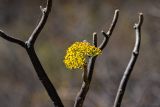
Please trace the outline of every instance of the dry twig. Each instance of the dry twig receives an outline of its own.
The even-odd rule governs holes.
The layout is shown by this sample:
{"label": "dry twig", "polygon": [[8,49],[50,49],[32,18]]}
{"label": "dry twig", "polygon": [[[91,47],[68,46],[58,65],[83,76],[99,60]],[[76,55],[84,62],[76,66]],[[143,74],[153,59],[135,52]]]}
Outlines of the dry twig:
{"label": "dry twig", "polygon": [[134,25],[136,39],[134,48],[132,53],[131,58],[125,71],[121,80],[118,90],[114,104],[114,107],[119,107],[121,106],[122,98],[123,100],[123,95],[124,95],[127,84],[127,83],[132,72],[134,66],[139,54],[140,45],[141,41],[141,26],[143,22],[143,15],[141,12],[139,15],[139,22]]}
{"label": "dry twig", "polygon": [[[74,107],[81,107],[83,106],[83,102],[84,102],[86,96],[89,89],[92,78],[94,67],[97,56],[89,58],[89,63],[87,65],[87,81],[84,81],[84,79],[80,90],[78,94],[77,95],[75,102]],[[118,19],[119,14],[119,10],[116,10],[114,16],[113,20],[109,29],[107,33],[106,34],[103,30],[102,33],[104,35],[104,39],[100,46],[98,47],[102,50],[103,50],[107,44],[110,37],[114,29]],[[95,33],[93,33],[93,43],[97,48],[97,34]]]}

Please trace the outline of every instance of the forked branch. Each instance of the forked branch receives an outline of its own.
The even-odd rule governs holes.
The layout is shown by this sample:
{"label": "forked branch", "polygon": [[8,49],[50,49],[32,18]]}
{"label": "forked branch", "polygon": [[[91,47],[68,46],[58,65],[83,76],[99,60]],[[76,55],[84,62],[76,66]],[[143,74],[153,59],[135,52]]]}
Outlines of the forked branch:
{"label": "forked branch", "polygon": [[[82,85],[80,90],[78,94],[77,95],[75,102],[74,107],[81,107],[83,106],[83,102],[84,102],[86,96],[89,89],[92,78],[93,73],[94,69],[94,67],[97,56],[96,56],[89,58],[89,60],[87,66],[87,80],[85,80],[83,79]],[[118,19],[119,14],[118,16],[119,10],[116,10],[114,16],[113,20],[109,29],[107,33],[106,34],[103,30],[102,34],[104,35],[104,39],[99,48],[102,50],[104,49],[107,44],[110,37],[114,29]],[[97,47],[97,33],[93,33],[93,45]]]}
{"label": "forked branch", "polygon": [[115,14],[113,18],[112,22],[109,29],[107,33],[106,34],[103,30],[102,33],[104,37],[104,40],[103,41],[100,45],[99,47],[102,51],[104,49],[107,44],[109,39],[112,34],[118,19],[119,15],[119,10],[117,10],[119,9],[115,10]]}
{"label": "forked branch", "polygon": [[26,49],[26,50],[33,65],[37,74],[39,79],[44,86],[48,94],[53,102],[55,106],[56,107],[64,107],[60,98],[55,88],[54,87],[54,86],[48,77],[37,56],[34,49],[34,44],[36,40],[43,28],[46,22],[52,7],[52,0],[47,0],[47,4],[45,8],[42,8],[41,6],[42,15],[41,19],[39,23],[29,38],[24,44],[24,42],[20,40],[9,36],[2,31],[0,31],[0,36],[5,39],[9,41],[10,42],[12,42],[18,44]]}
{"label": "forked branch", "polygon": [[143,15],[141,12],[139,15],[139,19],[138,24],[137,22],[134,26],[135,32],[136,41],[135,39],[135,45],[132,53],[131,58],[125,71],[121,80],[117,93],[116,98],[114,103],[114,107],[120,107],[121,105],[122,100],[124,95],[127,84],[127,83],[132,72],[134,66],[139,54],[140,45],[141,41],[141,26],[143,22]]}

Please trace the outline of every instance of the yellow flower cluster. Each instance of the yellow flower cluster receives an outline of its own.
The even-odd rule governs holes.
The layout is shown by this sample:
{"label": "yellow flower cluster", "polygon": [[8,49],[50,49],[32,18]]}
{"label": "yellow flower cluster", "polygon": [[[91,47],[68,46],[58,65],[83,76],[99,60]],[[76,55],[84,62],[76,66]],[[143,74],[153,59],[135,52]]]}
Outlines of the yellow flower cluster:
{"label": "yellow flower cluster", "polygon": [[73,44],[67,49],[65,59],[64,57],[64,62],[67,68],[71,69],[75,69],[80,68],[81,70],[84,66],[85,65],[87,56],[92,56],[90,57],[96,56],[100,54],[101,54],[101,50],[98,48],[94,46],[90,45],[90,43],[86,42],[76,42]]}

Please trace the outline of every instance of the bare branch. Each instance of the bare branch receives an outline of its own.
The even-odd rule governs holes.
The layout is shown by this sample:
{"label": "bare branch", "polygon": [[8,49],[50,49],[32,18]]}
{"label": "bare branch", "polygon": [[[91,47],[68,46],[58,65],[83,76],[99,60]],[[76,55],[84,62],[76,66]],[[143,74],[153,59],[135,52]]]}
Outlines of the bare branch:
{"label": "bare branch", "polygon": [[143,14],[141,13],[139,13],[139,22],[138,23],[134,25],[134,27],[136,34],[136,41],[134,49],[134,52],[137,53],[140,46],[140,42],[139,44],[140,40],[139,36],[140,37],[142,22],[143,24]]}
{"label": "bare branch", "polygon": [[127,84],[128,81],[134,66],[138,57],[140,48],[141,38],[141,26],[143,22],[143,15],[141,12],[139,15],[139,21],[136,25],[135,23],[134,29],[135,27],[135,33],[136,39],[134,48],[132,53],[131,58],[126,69],[124,73],[118,89],[118,90],[114,104],[114,107],[120,107],[121,105],[122,100],[124,95]]}
{"label": "bare branch", "polygon": [[34,67],[39,79],[40,79],[41,82],[44,86],[48,94],[53,102],[55,106],[56,107],[64,107],[64,106],[54,86],[48,77],[37,56],[34,49],[34,44],[36,40],[43,28],[48,18],[48,16],[51,10],[52,4],[52,0],[47,0],[47,6],[44,8],[43,8],[40,6],[42,12],[42,16],[40,21],[38,25],[37,26],[28,40],[27,42],[26,40],[26,49],[32,63]]}
{"label": "bare branch", "polygon": [[87,74],[87,64],[85,64],[84,67],[84,71],[82,75],[83,81],[86,82],[88,81]]}
{"label": "bare branch", "polygon": [[97,33],[95,31],[93,34],[93,44],[96,48],[97,46]]}
{"label": "bare branch", "polygon": [[[107,33],[106,34],[103,30],[102,33],[104,36],[104,40],[100,46],[99,47],[102,51],[104,47],[105,49],[106,44],[107,45],[109,38],[111,35],[114,29],[118,19],[119,14],[119,10],[115,10],[115,12],[113,20],[111,25]],[[88,67],[88,80],[91,82],[92,77],[94,68],[95,61],[97,56],[93,57],[92,56],[89,60]]]}
{"label": "bare branch", "polygon": [[114,16],[111,24],[109,29],[107,33],[106,34],[103,30],[102,33],[104,37],[104,40],[103,41],[100,45],[99,47],[102,51],[104,49],[107,44],[109,39],[112,34],[118,19],[119,15],[119,10],[117,10],[119,9],[115,10]]}
{"label": "bare branch", "polygon": [[112,34],[118,19],[119,15],[119,10],[117,10],[119,9],[115,10],[115,13],[110,27],[107,33],[107,35],[111,36],[110,35]]}
{"label": "bare branch", "polygon": [[42,10],[42,15],[41,19],[39,23],[35,29],[26,43],[29,45],[34,45],[34,44],[36,40],[39,35],[39,34],[42,30],[47,20],[52,7],[52,0],[47,0],[47,4],[45,8],[42,8],[42,6],[40,6],[41,12]]}
{"label": "bare branch", "polygon": [[25,47],[25,43],[24,42],[20,40],[7,35],[8,34],[5,34],[1,29],[0,31],[0,37],[1,37],[6,40],[20,45],[20,46]]}
{"label": "bare branch", "polygon": [[[77,98],[76,96],[74,107],[82,107],[86,96],[89,89],[92,76],[90,75],[89,77],[88,74],[83,74],[84,76],[83,75],[83,80],[81,88],[77,95]],[[89,60],[89,64],[86,65],[88,65],[87,70],[87,72],[84,71],[84,73],[88,73],[90,71],[93,71],[94,67],[94,62],[95,64],[96,57],[91,57]],[[86,77],[87,75],[87,79],[86,81]],[[94,72],[90,72],[92,73]]]}
{"label": "bare branch", "polygon": [[34,48],[34,44],[39,34],[43,28],[47,20],[49,13],[51,10],[52,4],[52,0],[48,0],[47,3],[47,4],[46,8],[42,8],[41,6],[42,16],[42,17],[39,23],[28,40],[28,42],[27,40],[24,44],[24,42],[20,40],[9,36],[2,31],[0,31],[0,36],[5,39],[9,41],[20,45],[25,48],[34,67],[39,79],[44,86],[48,94],[53,102],[55,106],[56,107],[64,107],[62,102],[56,90],[45,72],[45,71],[40,62],[35,52]]}
{"label": "bare branch", "polygon": [[45,72],[45,71],[40,62],[35,52],[34,47],[29,47],[31,48],[26,48],[27,52],[34,67],[39,79],[45,88],[48,94],[53,102],[55,106],[56,107],[64,107],[62,103],[60,98],[59,97],[57,92],[52,83],[49,79],[46,73]]}
{"label": "bare branch", "polygon": [[[92,78],[93,73],[94,69],[94,67],[97,56],[93,56],[95,57],[90,57],[87,65],[87,81],[83,81],[81,88],[76,98],[75,102],[74,107],[82,107],[83,105],[83,103],[85,99],[87,93],[89,89]],[[116,10],[115,13],[113,20],[108,32],[107,31],[107,35],[105,32],[101,32],[104,33],[104,40],[100,46],[100,49],[102,49],[107,45],[109,38],[111,35],[118,19],[118,16],[119,10]],[[93,45],[97,47],[97,33],[93,33]]]}
{"label": "bare branch", "polygon": [[86,96],[89,89],[89,84],[88,83],[83,81],[81,88],[78,94],[77,95],[75,102],[74,107],[82,107],[83,106],[83,102],[84,102]]}

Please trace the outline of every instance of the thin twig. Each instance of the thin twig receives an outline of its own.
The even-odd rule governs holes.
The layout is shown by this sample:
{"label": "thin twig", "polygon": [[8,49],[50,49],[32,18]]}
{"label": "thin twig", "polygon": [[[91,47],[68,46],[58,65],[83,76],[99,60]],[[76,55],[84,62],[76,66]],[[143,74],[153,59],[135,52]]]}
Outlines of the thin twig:
{"label": "thin twig", "polygon": [[6,34],[1,30],[0,31],[0,37],[1,37],[6,40],[20,45],[20,46],[25,47],[25,43],[22,41],[16,38],[14,38]]}
{"label": "thin twig", "polygon": [[31,35],[27,42],[29,46],[30,45],[34,45],[35,42],[40,33],[44,27],[45,24],[47,20],[52,7],[52,0],[47,0],[47,4],[45,8],[41,8],[43,7],[41,5],[40,8],[42,12],[42,16],[40,21],[35,29]]}
{"label": "thin twig", "polygon": [[[102,33],[104,35],[104,39],[101,44],[98,48],[100,48],[102,50],[105,48],[109,40],[110,36],[111,36],[117,22],[119,15],[119,10],[117,10],[119,9],[115,10],[114,16],[110,27],[108,31],[107,32],[106,34],[103,30]],[[95,61],[97,56],[93,57],[92,56],[89,60],[88,67],[88,77],[89,81],[91,81],[93,73]]]}
{"label": "thin twig", "polygon": [[96,48],[97,46],[97,33],[95,31],[93,34],[93,38],[92,42],[93,40],[93,44]]}
{"label": "thin twig", "polygon": [[118,89],[118,90],[114,104],[114,106],[112,107],[120,107],[121,105],[122,100],[124,95],[127,84],[128,81],[134,66],[138,57],[140,48],[141,38],[141,26],[143,22],[143,15],[141,12],[139,15],[139,22],[134,25],[136,39],[135,41],[135,45],[132,53],[131,58],[126,69],[124,73]]}
{"label": "thin twig", "polygon": [[102,51],[104,49],[107,44],[109,39],[112,34],[118,19],[119,15],[119,10],[117,10],[119,9],[115,10],[115,13],[111,24],[109,29],[107,33],[106,34],[103,30],[102,33],[104,37],[103,41],[100,45],[99,47]]}
{"label": "thin twig", "polygon": [[[89,89],[92,78],[93,73],[94,69],[94,67],[97,56],[93,56],[95,57],[90,57],[87,65],[87,79],[89,80],[85,81],[83,80],[81,88],[78,94],[77,95],[75,102],[74,107],[82,107],[86,96]],[[119,10],[116,10],[114,16],[112,23],[107,34],[110,35],[107,37],[112,36],[111,35],[114,29],[118,18],[118,14]],[[93,45],[97,47],[97,33],[93,33]],[[100,46],[101,50],[102,49],[107,45],[109,38],[108,38],[105,36],[105,40],[106,38],[108,39],[104,41],[103,41],[101,45]]]}
{"label": "thin twig", "polygon": [[80,90],[77,95],[75,102],[74,107],[82,107],[83,105],[83,104],[85,97],[87,94],[89,87],[89,82],[87,76],[87,65],[85,65],[84,68],[83,75],[82,73],[83,82]]}

